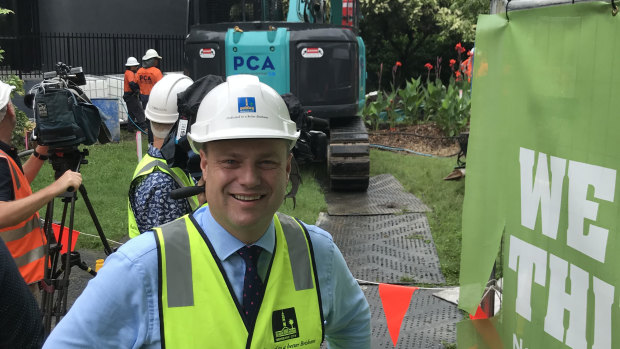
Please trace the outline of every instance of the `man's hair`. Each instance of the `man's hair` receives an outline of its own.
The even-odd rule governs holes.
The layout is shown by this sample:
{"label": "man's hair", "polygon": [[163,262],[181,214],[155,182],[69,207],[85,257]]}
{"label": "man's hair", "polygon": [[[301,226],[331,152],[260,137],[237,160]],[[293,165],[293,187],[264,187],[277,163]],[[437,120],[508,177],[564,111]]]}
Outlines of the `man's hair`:
{"label": "man's hair", "polygon": [[153,136],[162,139],[166,138],[166,137],[174,125],[174,124],[161,123],[150,120],[151,130],[153,134]]}
{"label": "man's hair", "polygon": [[2,122],[4,118],[8,111],[8,102],[4,107],[0,108],[0,122]]}

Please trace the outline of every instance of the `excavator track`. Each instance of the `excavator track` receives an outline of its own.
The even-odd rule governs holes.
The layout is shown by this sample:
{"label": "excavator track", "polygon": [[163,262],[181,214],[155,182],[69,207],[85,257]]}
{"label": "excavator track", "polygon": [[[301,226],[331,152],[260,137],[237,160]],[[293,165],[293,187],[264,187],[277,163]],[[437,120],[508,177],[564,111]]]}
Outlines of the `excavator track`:
{"label": "excavator track", "polygon": [[369,142],[368,133],[361,117],[354,116],[345,118],[334,118],[330,120],[330,138],[327,157],[327,166],[331,191],[366,191],[369,183],[370,162],[369,153]]}

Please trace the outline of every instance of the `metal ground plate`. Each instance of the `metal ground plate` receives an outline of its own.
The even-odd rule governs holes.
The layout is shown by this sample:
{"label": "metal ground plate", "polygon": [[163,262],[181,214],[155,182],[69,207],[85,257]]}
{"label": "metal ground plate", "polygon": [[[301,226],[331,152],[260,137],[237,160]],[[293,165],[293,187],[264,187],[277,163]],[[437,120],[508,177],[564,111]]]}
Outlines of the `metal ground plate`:
{"label": "metal ground plate", "polygon": [[421,289],[414,292],[408,309],[404,317],[396,346],[393,345],[388,329],[384,311],[378,290],[378,286],[371,286],[361,285],[362,289],[369,303],[371,314],[371,348],[433,349],[438,348],[444,348],[444,344],[456,343],[456,323],[462,319],[462,315],[456,305],[433,296],[434,291]]}
{"label": "metal ground plate", "polygon": [[440,269],[440,264],[425,213],[414,213],[398,215],[354,216],[333,216],[321,213],[317,221],[316,225],[332,234],[335,242],[341,251],[354,277],[361,280],[384,283],[401,283],[405,282],[438,284],[445,283],[445,279]]}
{"label": "metal ground plate", "polygon": [[399,214],[407,212],[426,212],[431,210],[425,204],[412,194],[405,191],[402,185],[390,174],[381,174],[370,178],[370,183],[367,192],[329,192],[325,194],[326,201],[328,205],[328,213],[331,215],[372,215]]}

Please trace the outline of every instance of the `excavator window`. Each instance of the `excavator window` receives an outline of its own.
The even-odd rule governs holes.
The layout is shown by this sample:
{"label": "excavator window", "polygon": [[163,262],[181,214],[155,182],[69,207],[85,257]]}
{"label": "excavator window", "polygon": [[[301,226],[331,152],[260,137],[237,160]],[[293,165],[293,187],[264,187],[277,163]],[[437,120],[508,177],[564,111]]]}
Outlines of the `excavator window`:
{"label": "excavator window", "polygon": [[283,0],[190,0],[189,12],[190,26],[196,24],[210,24],[228,22],[276,21],[284,21]]}

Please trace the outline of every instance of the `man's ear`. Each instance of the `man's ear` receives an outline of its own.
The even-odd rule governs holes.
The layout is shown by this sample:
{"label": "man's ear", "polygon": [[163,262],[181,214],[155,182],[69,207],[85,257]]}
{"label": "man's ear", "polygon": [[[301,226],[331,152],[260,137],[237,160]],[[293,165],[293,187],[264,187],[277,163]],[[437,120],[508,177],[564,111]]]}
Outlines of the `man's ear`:
{"label": "man's ear", "polygon": [[202,178],[205,179],[206,179],[207,162],[207,155],[204,149],[200,149],[200,166],[202,174]]}
{"label": "man's ear", "polygon": [[292,152],[290,152],[288,153],[287,162],[286,171],[287,175],[287,179],[288,181],[291,172],[292,160],[293,156]]}

